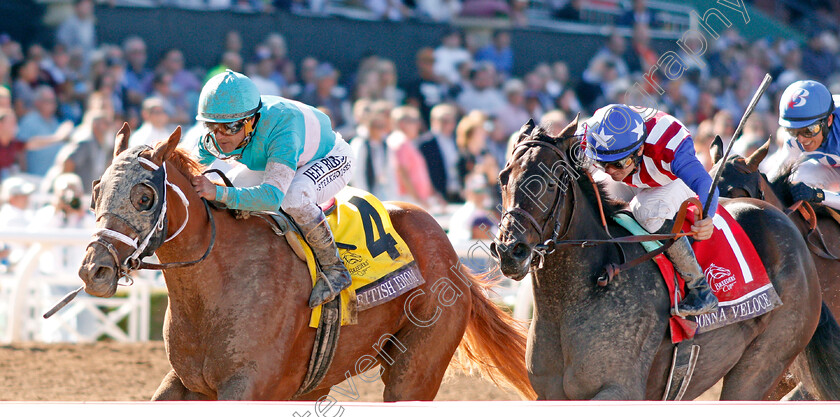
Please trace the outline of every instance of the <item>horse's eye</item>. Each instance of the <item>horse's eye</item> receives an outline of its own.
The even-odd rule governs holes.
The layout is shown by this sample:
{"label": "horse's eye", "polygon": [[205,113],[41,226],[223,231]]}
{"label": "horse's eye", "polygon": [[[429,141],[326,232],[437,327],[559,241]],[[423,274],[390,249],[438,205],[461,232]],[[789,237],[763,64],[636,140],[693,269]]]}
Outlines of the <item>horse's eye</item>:
{"label": "horse's eye", "polygon": [[130,195],[130,200],[135,209],[142,211],[150,210],[154,204],[155,198],[154,191],[147,184],[136,184],[132,189]]}

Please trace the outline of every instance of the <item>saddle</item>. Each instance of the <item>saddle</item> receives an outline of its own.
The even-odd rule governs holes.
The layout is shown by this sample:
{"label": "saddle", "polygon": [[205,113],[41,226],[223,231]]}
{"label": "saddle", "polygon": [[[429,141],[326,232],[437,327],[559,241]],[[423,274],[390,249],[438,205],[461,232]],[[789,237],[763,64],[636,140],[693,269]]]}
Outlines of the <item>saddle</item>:
{"label": "saddle", "polygon": [[[840,261],[840,257],[834,255],[824,240],[823,235],[817,224],[818,218],[814,209],[810,203],[803,201],[798,201],[784,211],[789,217],[794,213],[799,213],[808,224],[808,231],[803,236],[810,250],[819,257],[830,260]],[[833,209],[824,205],[823,207],[828,216],[840,225],[840,215]]]}

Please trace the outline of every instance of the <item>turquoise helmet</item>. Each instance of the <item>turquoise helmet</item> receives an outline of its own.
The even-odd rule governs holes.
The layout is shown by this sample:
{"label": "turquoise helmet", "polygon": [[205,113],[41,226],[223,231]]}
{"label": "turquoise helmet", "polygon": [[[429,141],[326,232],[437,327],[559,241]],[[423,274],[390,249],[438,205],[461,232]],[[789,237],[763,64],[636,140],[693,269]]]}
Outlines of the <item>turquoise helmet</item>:
{"label": "turquoise helmet", "polygon": [[812,125],[829,116],[835,109],[832,96],[828,89],[821,83],[811,80],[804,80],[793,83],[784,90],[780,100],[780,106],[779,125],[785,128],[800,128]]}
{"label": "turquoise helmet", "polygon": [[200,94],[196,120],[205,122],[224,123],[232,122],[252,116],[259,110],[261,103],[260,94],[254,82],[244,75],[229,69],[212,77],[203,87]]}

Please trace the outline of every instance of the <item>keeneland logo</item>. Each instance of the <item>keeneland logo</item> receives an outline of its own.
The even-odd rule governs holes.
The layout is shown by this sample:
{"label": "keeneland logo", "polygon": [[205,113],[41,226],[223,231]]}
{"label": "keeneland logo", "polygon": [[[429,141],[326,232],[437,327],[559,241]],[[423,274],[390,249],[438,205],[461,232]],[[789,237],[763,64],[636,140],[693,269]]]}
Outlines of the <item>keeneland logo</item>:
{"label": "keeneland logo", "polygon": [[712,264],[704,271],[711,287],[715,293],[726,292],[730,291],[735,284],[736,278],[729,269]]}

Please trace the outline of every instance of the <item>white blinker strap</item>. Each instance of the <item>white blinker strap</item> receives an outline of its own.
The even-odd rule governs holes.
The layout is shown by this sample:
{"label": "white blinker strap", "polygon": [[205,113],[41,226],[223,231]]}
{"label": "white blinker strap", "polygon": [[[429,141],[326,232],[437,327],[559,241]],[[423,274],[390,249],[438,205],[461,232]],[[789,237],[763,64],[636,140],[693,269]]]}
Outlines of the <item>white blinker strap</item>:
{"label": "white blinker strap", "polygon": [[102,236],[110,237],[115,239],[137,250],[138,244],[138,239],[133,239],[128,236],[118,232],[106,228],[96,229],[96,231],[93,235],[97,237]]}

